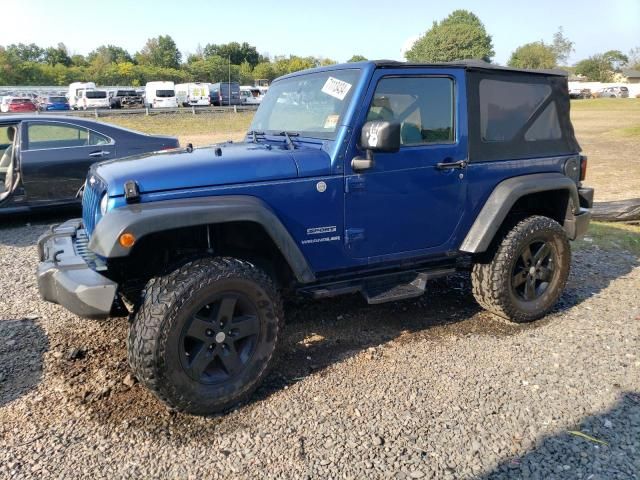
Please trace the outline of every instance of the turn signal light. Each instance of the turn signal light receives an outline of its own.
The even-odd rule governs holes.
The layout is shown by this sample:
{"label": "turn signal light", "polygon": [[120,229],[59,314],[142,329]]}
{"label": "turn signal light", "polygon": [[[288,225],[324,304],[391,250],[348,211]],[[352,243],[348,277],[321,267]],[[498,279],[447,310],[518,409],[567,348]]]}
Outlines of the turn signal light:
{"label": "turn signal light", "polygon": [[581,154],[580,158],[581,164],[581,168],[580,179],[581,181],[585,180],[587,171],[587,167],[588,161],[587,156]]}
{"label": "turn signal light", "polygon": [[135,238],[133,234],[129,233],[124,233],[120,235],[119,240],[120,245],[125,248],[131,248],[134,244],[136,239]]}

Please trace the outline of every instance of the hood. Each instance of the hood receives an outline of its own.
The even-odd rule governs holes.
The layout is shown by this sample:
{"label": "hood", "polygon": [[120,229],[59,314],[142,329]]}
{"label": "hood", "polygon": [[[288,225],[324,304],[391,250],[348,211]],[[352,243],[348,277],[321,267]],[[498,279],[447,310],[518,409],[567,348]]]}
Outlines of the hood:
{"label": "hood", "polygon": [[[184,150],[173,150],[142,155],[103,162],[94,166],[93,170],[108,186],[109,196],[124,195],[124,183],[130,180],[136,181],[141,193],[235,184],[261,182],[294,178],[312,175],[327,175],[330,171],[330,156],[318,147],[302,147],[295,150],[288,150],[279,146],[269,146],[265,144],[240,143],[218,145],[195,149],[191,152]],[[215,155],[218,148],[222,155]]]}

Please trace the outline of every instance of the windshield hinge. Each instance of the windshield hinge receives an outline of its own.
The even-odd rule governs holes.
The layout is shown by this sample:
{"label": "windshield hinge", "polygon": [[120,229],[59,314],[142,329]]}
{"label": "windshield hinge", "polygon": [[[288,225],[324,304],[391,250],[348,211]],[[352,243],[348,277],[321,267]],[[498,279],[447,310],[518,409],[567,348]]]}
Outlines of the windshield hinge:
{"label": "windshield hinge", "polygon": [[356,242],[365,240],[365,230],[362,228],[350,228],[345,230],[344,241],[348,248],[354,243]]}
{"label": "windshield hinge", "polygon": [[345,178],[345,192],[348,193],[365,189],[365,180],[363,176],[351,176]]}

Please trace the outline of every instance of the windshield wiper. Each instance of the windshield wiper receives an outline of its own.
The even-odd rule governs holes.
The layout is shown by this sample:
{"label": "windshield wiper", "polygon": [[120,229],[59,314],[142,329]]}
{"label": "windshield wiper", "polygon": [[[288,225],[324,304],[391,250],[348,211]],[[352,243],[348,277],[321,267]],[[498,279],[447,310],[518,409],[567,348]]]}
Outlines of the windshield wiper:
{"label": "windshield wiper", "polygon": [[252,143],[258,143],[257,138],[259,136],[264,136],[265,134],[265,132],[252,130],[247,133],[252,136]]}
{"label": "windshield wiper", "polygon": [[295,132],[291,132],[283,131],[276,135],[281,136],[285,136],[286,138],[287,147],[290,151],[291,150],[295,149],[296,147],[291,138],[292,137],[296,137],[300,135],[299,133]]}

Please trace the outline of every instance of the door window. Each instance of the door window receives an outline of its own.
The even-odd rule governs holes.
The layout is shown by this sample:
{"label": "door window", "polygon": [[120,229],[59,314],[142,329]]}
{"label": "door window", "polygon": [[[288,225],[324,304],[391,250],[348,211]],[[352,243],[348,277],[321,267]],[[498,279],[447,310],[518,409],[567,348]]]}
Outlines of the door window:
{"label": "door window", "polygon": [[49,123],[29,123],[27,128],[28,144],[28,150],[77,147],[89,145],[89,133],[87,129],[65,124]]}
{"label": "door window", "polygon": [[88,145],[105,145],[110,143],[110,139],[107,137],[91,130],[89,130],[88,133]]}
{"label": "door window", "polygon": [[367,121],[384,121],[401,124],[401,144],[406,146],[431,144],[448,143],[455,141],[454,126],[453,91],[453,80],[446,77],[389,77],[379,80],[367,117]]}

